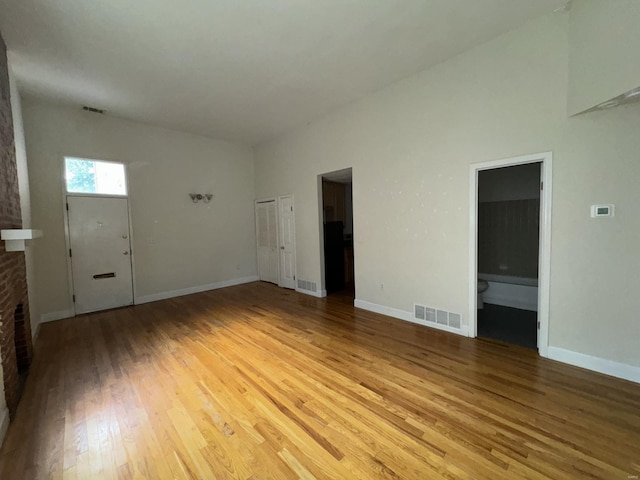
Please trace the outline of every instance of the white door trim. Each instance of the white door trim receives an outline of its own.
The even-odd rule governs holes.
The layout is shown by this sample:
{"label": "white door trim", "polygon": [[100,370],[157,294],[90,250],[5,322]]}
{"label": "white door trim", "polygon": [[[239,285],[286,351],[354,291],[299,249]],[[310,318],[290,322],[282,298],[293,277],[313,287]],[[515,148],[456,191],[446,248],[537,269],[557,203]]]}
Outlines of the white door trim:
{"label": "white door trim", "polygon": [[[68,303],[71,308],[67,310],[74,316],[77,315],[73,298],[74,293],[73,278],[71,259],[68,254],[71,246],[67,205],[67,196],[88,196],[102,198],[123,198],[127,199],[128,218],[129,230],[131,271],[132,279],[133,306],[135,305],[137,296],[136,290],[135,259],[134,236],[131,207],[130,194],[130,188],[128,166],[125,162],[120,161],[99,159],[88,156],[64,154],[66,155],[60,155],[60,174],[62,193],[62,205],[65,241],[65,253],[67,268],[68,296]],[[127,195],[84,194],[86,193],[71,193],[67,191],[65,175],[66,175],[65,158],[77,158],[108,163],[116,163],[124,165],[126,191]],[[65,318],[65,316],[59,318]]]}
{"label": "white door trim", "polygon": [[552,151],[522,156],[470,165],[470,181],[469,246],[470,250],[469,273],[469,337],[477,338],[477,223],[478,201],[478,173],[483,170],[541,162],[541,180],[543,184],[540,199],[539,265],[538,294],[538,319],[540,326],[538,333],[538,351],[541,356],[548,357],[549,335],[550,273],[552,196]]}

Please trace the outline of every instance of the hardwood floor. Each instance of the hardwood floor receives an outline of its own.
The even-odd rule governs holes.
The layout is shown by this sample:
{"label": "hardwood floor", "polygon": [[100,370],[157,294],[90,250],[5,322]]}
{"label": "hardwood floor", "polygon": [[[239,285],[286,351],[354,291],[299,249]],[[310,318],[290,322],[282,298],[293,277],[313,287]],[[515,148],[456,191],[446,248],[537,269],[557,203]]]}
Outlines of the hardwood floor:
{"label": "hardwood floor", "polygon": [[543,359],[530,350],[489,341],[467,339],[353,308],[344,297],[318,299],[264,284],[255,283],[41,325],[34,362],[23,397],[0,454],[0,479],[197,478],[287,479],[460,478],[591,478],[626,479],[640,474],[640,386]]}

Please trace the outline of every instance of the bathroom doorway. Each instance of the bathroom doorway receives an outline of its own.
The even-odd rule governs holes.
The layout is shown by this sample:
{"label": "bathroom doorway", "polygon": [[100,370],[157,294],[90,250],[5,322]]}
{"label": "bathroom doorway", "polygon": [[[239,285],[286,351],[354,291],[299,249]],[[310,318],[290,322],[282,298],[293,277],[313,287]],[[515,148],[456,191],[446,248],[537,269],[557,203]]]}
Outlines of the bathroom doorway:
{"label": "bathroom doorway", "polygon": [[353,228],[352,170],[350,168],[320,175],[321,191],[321,202],[323,245],[323,258],[325,289],[328,295],[341,295],[353,300],[355,295]]}
{"label": "bathroom doorway", "polygon": [[549,258],[548,254],[551,198],[551,153],[471,165],[472,215],[472,265],[470,293],[470,303],[471,335],[538,350],[545,357],[548,344],[548,288]]}

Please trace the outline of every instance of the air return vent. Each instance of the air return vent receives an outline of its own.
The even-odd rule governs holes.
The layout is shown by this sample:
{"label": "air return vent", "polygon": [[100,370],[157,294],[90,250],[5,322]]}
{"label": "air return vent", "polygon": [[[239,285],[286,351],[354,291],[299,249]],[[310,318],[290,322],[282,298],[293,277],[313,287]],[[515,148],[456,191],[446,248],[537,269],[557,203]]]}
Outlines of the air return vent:
{"label": "air return vent", "polygon": [[458,314],[449,312],[448,320],[449,322],[449,326],[452,328],[460,329],[461,327],[461,316]]}
{"label": "air return vent", "polygon": [[419,304],[414,304],[414,322],[457,333],[461,333],[462,327],[462,322],[461,315],[459,314],[433,308]]}
{"label": "air return vent", "polygon": [[316,282],[314,282],[303,280],[298,279],[297,284],[299,289],[308,291],[313,292],[317,292],[317,287]]}

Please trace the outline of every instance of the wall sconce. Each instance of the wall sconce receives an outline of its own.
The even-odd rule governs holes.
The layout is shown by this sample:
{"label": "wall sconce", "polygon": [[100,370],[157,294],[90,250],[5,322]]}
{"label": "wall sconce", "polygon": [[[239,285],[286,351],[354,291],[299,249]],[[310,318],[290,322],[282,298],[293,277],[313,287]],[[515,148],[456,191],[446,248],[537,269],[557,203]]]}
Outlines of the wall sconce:
{"label": "wall sconce", "polygon": [[189,193],[189,195],[194,203],[198,203],[201,199],[204,203],[209,203],[213,197],[213,194],[207,193],[208,194],[193,193]]}

